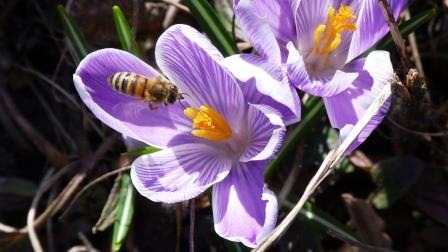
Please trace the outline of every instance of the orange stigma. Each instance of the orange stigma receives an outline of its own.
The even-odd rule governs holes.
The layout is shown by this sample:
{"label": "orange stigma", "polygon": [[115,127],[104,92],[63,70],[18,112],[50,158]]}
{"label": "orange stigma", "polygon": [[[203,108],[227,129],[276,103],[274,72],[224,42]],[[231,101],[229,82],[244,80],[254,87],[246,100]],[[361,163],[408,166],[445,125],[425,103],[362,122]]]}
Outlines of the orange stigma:
{"label": "orange stigma", "polygon": [[328,10],[326,23],[318,25],[314,32],[314,49],[317,54],[323,56],[328,54],[332,52],[338,48],[341,43],[341,33],[345,31],[354,31],[358,28],[354,22],[356,18],[352,9],[350,6],[341,6],[337,12],[334,8],[330,7]]}
{"label": "orange stigma", "polygon": [[213,141],[222,141],[231,138],[232,132],[226,120],[221,114],[210,107],[203,104],[199,109],[189,107],[184,110],[185,115],[192,120],[194,129],[192,132],[193,135]]}

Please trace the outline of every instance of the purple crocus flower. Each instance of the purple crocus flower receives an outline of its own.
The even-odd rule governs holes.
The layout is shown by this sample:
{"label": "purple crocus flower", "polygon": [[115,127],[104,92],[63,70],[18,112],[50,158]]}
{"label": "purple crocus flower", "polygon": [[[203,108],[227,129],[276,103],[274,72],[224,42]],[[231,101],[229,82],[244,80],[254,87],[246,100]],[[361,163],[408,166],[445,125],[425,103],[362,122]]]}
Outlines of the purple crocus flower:
{"label": "purple crocus flower", "polygon": [[[343,140],[376,97],[383,88],[389,86],[393,73],[392,65],[388,53],[383,51],[373,51],[365,58],[356,58],[371,47],[387,33],[388,27],[377,0],[234,0],[236,18],[241,28],[246,34],[256,50],[266,59],[281,66],[287,71],[291,84],[300,89],[312,95],[323,97],[327,112],[332,126],[340,130],[340,140]],[[390,100],[365,128],[356,141],[350,147],[348,151],[353,150],[362,143],[379,124],[385,116],[390,105]],[[406,4],[407,0],[388,0],[396,18]]]}
{"label": "purple crocus flower", "polygon": [[275,227],[278,209],[275,195],[265,187],[263,174],[266,164],[281,144],[285,130],[284,120],[294,122],[299,120],[300,109],[295,102],[297,98],[281,71],[274,65],[264,62],[260,66],[244,65],[245,69],[230,70],[225,66],[233,64],[243,65],[239,55],[224,59],[220,52],[201,34],[189,26],[175,25],[168,29],[158,40],[155,51],[157,64],[170,81],[184,93],[184,101],[165,106],[161,105],[157,110],[150,110],[147,103],[138,98],[119,93],[109,86],[107,78],[117,72],[132,72],[152,78],[161,75],[156,70],[129,53],[114,49],[103,49],[90,54],[81,62],[74,75],[74,82],[81,98],[96,117],[109,126],[125,135],[150,145],[162,148],[159,152],[139,157],[132,163],[131,176],[132,180],[138,192],[152,201],[171,203],[192,199],[213,185],[212,200],[215,229],[220,236],[252,247]]}

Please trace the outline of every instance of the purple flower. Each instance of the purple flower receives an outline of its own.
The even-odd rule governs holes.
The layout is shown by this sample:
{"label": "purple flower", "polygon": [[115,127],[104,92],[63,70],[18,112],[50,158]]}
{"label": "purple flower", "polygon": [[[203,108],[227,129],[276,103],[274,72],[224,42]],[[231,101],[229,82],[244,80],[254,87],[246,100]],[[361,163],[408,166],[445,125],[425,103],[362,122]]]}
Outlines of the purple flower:
{"label": "purple flower", "polygon": [[[377,0],[278,0],[274,1],[266,0],[234,0],[236,17],[241,28],[246,34],[256,50],[266,59],[284,67],[292,85],[312,95],[323,97],[329,119],[333,127],[340,129],[341,141],[347,135],[368,107],[383,88],[389,86],[393,73],[392,65],[387,52],[381,51],[374,51],[365,58],[356,58],[371,47],[387,33],[388,27]],[[373,119],[363,131],[355,143],[350,146],[349,151],[353,150],[362,143],[379,124],[385,116],[390,105],[390,100]],[[396,18],[406,4],[407,0],[388,0]]]}
{"label": "purple flower", "polygon": [[[138,98],[119,93],[109,86],[107,78],[117,72],[132,72],[152,78],[160,75],[157,71],[129,53],[114,49],[105,49],[89,54],[80,64],[74,76],[75,87],[88,108],[104,123],[123,134],[150,145],[162,148],[159,152],[139,157],[132,163],[131,176],[134,184],[139,193],[153,201],[171,203],[191,199],[213,186],[213,212],[216,233],[230,240],[243,242],[246,246],[253,247],[275,226],[278,208],[275,195],[265,187],[263,175],[266,164],[281,144],[285,130],[284,120],[294,122],[299,120],[300,106],[294,102],[298,99],[279,69],[275,64],[260,62],[260,67],[249,65],[250,57],[236,56],[225,59],[205,37],[192,28],[184,25],[174,25],[158,39],[155,52],[157,64],[170,81],[186,94],[183,100],[166,106],[162,105],[156,110],[150,110],[147,103]],[[245,68],[232,70],[227,65],[236,65]]]}

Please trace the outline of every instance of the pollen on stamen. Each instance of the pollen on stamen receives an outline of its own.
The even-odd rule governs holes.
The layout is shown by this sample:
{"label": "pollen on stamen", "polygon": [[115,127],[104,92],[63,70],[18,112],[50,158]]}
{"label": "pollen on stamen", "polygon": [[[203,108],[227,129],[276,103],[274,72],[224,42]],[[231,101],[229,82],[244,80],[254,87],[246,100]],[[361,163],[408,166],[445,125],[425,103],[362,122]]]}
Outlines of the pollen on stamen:
{"label": "pollen on stamen", "polygon": [[326,55],[336,50],[340,46],[341,42],[341,33],[345,31],[354,31],[358,28],[354,22],[356,17],[351,7],[349,6],[341,6],[336,13],[336,11],[334,8],[330,7],[327,13],[327,19],[325,24],[318,25],[315,30],[314,35],[315,50],[318,55]]}
{"label": "pollen on stamen", "polygon": [[221,114],[205,104],[198,109],[190,107],[185,109],[184,113],[188,118],[192,120],[193,124],[192,126],[194,130],[192,132],[193,135],[213,141],[222,141],[231,138],[232,132],[226,120]]}

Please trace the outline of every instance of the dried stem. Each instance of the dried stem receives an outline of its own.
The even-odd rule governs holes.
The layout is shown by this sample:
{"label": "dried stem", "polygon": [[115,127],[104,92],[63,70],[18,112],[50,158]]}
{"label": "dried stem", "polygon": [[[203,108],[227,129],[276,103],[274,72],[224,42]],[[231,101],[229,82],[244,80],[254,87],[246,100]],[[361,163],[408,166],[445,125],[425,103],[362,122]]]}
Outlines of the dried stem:
{"label": "dried stem", "polygon": [[253,251],[265,251],[277,241],[292,223],[302,208],[305,203],[315,190],[320,183],[329,175],[338,162],[344,155],[348,148],[358,136],[368,123],[378,112],[391,95],[391,91],[390,86],[386,86],[379,95],[369,107],[362,118],[360,119],[346,138],[336,149],[329,152],[318,170],[306,187],[305,191],[299,201],[291,211],[285,218]]}
{"label": "dried stem", "polygon": [[56,168],[60,169],[68,164],[67,158],[57,149],[43,136],[35,129],[32,125],[21,113],[16,107],[13,102],[9,94],[5,88],[0,84],[0,96],[1,100],[16,124],[20,127],[27,136],[30,141],[39,149],[46,158],[49,163]]}
{"label": "dried stem", "polygon": [[163,2],[170,5],[174,6],[183,11],[187,13],[191,13],[188,7],[182,4],[178,3],[178,1],[172,0],[162,0],[162,2]]}
{"label": "dried stem", "polygon": [[[53,231],[53,223],[51,219],[48,219],[46,223],[46,228],[45,226],[46,231],[47,245],[47,249],[49,252],[53,252],[57,250],[55,250],[55,245]],[[47,199],[46,205],[49,206],[54,199],[56,195],[57,191],[57,186],[53,186],[51,190]]]}
{"label": "dried stem", "polygon": [[110,177],[121,173],[130,170],[131,166],[125,166],[112,171],[102,175],[97,178],[89,183],[81,190],[76,194],[66,209],[61,215],[59,219],[63,221],[66,217],[69,212],[72,208],[74,204],[83,193],[98,183]]}
{"label": "dried stem", "polygon": [[402,72],[404,74],[408,73],[409,70],[411,65],[409,58],[406,53],[406,49],[403,37],[402,37],[397,24],[396,22],[389,4],[388,4],[387,0],[378,0],[380,6],[385,18],[390,30],[392,38],[395,44],[400,60]]}
{"label": "dried stem", "polygon": [[181,250],[182,229],[182,203],[177,203],[176,206],[176,247],[175,251],[178,252],[182,251]]}
{"label": "dried stem", "polygon": [[34,197],[27,215],[27,221],[28,235],[32,246],[35,252],[42,252],[44,251],[41,245],[38,237],[34,228],[34,220],[38,205],[42,196],[46,190],[45,184],[47,183],[50,178],[52,173],[53,173],[53,169],[50,169],[46,174],[43,179],[41,183],[41,185],[37,191]]}
{"label": "dried stem", "polygon": [[[81,106],[79,102],[74,98],[75,97],[65,90],[58,84],[51,79],[39,72],[31,68],[25,67],[18,65],[13,65],[17,68],[42,80],[49,85],[59,92],[72,104],[71,108],[75,108],[76,109],[81,110]],[[103,138],[104,138],[104,133],[100,130],[92,119],[88,118],[88,121],[91,127],[95,130],[97,134]]]}
{"label": "dried stem", "polygon": [[[117,137],[113,136],[108,138],[98,149],[96,153],[92,156],[91,160],[80,169],[79,173],[75,175],[64,189],[47,208],[36,220],[34,223],[34,228],[40,227],[47,219],[51,217],[65,205],[71,196],[76,190],[83,181],[88,171],[94,168],[98,161],[103,157],[113,144],[117,141]],[[18,231],[21,233],[27,233],[28,231],[27,227],[24,227]],[[48,181],[54,182],[55,178],[58,174],[57,174]],[[49,189],[48,185],[46,188]]]}
{"label": "dried stem", "polygon": [[426,139],[430,139],[432,137],[447,137],[448,135],[448,131],[438,132],[426,132],[410,129],[400,124],[391,118],[389,117],[387,118],[390,123],[399,129],[408,133],[418,135]]}
{"label": "dried stem", "polygon": [[0,232],[7,233],[15,233],[19,232],[19,229],[8,225],[6,225],[2,223],[0,223]]}
{"label": "dried stem", "polygon": [[76,146],[73,139],[71,138],[69,133],[67,132],[65,128],[58,119],[53,112],[50,106],[42,95],[41,95],[36,87],[32,85],[30,85],[30,87],[32,91],[39,101],[44,109],[46,110],[48,116],[55,128],[55,129],[60,130],[59,131],[61,135],[66,141],[66,143],[69,147],[70,151],[75,152],[76,148]]}
{"label": "dried stem", "polygon": [[[42,190],[42,193],[49,189],[50,188],[57,182],[61,179],[63,175],[72,169],[75,163],[72,163],[68,165],[61,169],[54,175],[43,184],[39,190]],[[24,227],[20,229],[2,224],[0,222],[0,231],[7,233],[27,234],[28,232],[28,228]],[[51,205],[50,205],[39,218],[47,219],[51,216],[45,215],[44,215],[51,207]],[[34,228],[38,227],[37,220],[33,225]],[[16,238],[19,239],[20,237]]]}
{"label": "dried stem", "polygon": [[195,200],[194,198],[190,200],[190,218],[189,237],[189,244],[190,252],[194,252],[194,240],[195,222]]}
{"label": "dried stem", "polygon": [[173,23],[174,19],[175,18],[179,8],[178,7],[174,5],[173,4],[178,4],[177,5],[180,3],[180,0],[171,0],[172,4],[168,8],[165,15],[162,25],[163,28],[166,29]]}
{"label": "dried stem", "polygon": [[353,246],[365,249],[365,251],[374,252],[396,252],[396,251],[385,248],[381,248],[369,245],[367,245],[358,241],[351,239],[348,238],[348,237],[341,234],[332,230],[328,230],[327,233],[332,236]]}
{"label": "dried stem", "polygon": [[289,194],[295,183],[299,175],[302,166],[304,142],[302,141],[301,141],[297,150],[296,156],[294,160],[293,167],[286,180],[277,198],[279,206],[280,204],[281,206],[283,202]]}
{"label": "dried stem", "polygon": [[[410,45],[413,58],[415,66],[419,73],[422,78],[424,79],[425,77],[423,66],[421,59],[420,54],[417,43],[416,37],[414,32],[413,31],[410,35],[409,33],[408,40]],[[405,9],[407,10],[404,13],[405,19],[408,20],[410,19],[410,13],[409,9]]]}

